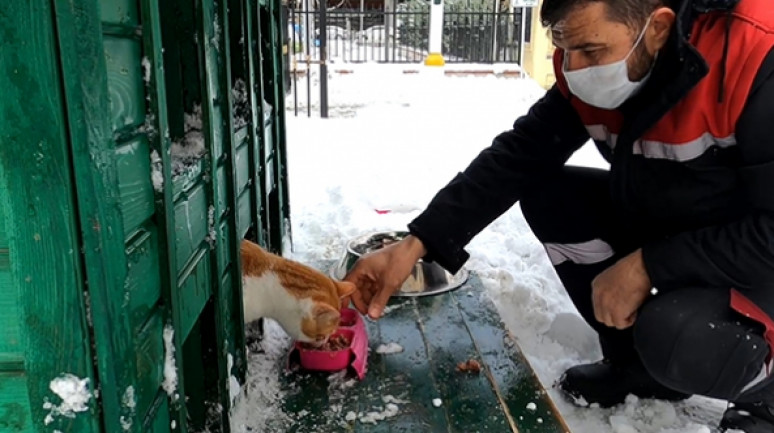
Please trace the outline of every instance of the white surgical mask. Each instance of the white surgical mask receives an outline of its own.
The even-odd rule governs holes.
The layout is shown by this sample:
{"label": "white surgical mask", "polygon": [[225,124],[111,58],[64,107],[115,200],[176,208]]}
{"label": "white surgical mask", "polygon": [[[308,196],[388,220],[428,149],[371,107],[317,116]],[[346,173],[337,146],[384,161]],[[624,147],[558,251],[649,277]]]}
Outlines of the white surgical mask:
{"label": "white surgical mask", "polygon": [[632,48],[622,60],[609,64],[597,66],[592,66],[573,71],[567,71],[567,53],[564,53],[563,72],[570,90],[573,94],[586,103],[599,108],[608,109],[613,109],[619,106],[632,95],[636,93],[649,78],[650,72],[641,80],[637,82],[629,81],[627,61],[643,38],[650,21],[650,16]]}

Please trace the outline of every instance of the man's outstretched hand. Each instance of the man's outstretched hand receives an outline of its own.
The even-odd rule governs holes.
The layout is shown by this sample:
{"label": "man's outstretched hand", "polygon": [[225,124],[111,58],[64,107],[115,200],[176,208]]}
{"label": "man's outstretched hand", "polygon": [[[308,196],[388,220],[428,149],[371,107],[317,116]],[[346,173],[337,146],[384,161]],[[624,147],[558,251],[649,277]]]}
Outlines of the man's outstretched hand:
{"label": "man's outstretched hand", "polygon": [[358,260],[343,280],[356,284],[357,290],[350,296],[356,308],[363,314],[367,314],[373,319],[380,318],[389,299],[401,286],[409,276],[417,261],[426,254],[426,250],[420,239],[410,235],[400,241],[387,246],[377,251],[365,255]]}
{"label": "man's outstretched hand", "polygon": [[592,282],[594,311],[596,319],[605,325],[619,329],[624,329],[633,325],[636,319],[637,311],[652,290],[651,281],[644,266],[641,249],[638,249],[598,275]]}

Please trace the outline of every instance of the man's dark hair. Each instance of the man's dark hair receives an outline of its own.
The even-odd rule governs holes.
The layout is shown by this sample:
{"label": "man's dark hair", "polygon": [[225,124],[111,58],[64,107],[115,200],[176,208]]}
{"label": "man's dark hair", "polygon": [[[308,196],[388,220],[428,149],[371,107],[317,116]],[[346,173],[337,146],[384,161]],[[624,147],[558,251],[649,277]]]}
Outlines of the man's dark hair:
{"label": "man's dark hair", "polygon": [[577,7],[586,5],[595,2],[605,3],[608,14],[608,18],[614,21],[620,22],[631,27],[636,27],[642,24],[653,11],[659,6],[663,5],[668,2],[660,0],[544,0],[540,11],[542,24],[546,27],[552,27],[562,20]]}

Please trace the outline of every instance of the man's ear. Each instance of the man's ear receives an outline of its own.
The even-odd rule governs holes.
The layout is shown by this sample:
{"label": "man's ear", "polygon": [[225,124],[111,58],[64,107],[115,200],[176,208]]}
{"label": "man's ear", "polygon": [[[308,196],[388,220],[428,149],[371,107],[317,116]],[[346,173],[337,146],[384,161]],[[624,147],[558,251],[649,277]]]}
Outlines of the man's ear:
{"label": "man's ear", "polygon": [[650,55],[654,55],[658,51],[666,44],[672,29],[675,24],[676,16],[674,11],[667,7],[660,7],[654,11],[644,38],[645,45]]}
{"label": "man's ear", "polygon": [[346,281],[336,281],[336,285],[339,297],[339,298],[343,298],[349,296],[357,290],[356,284]]}

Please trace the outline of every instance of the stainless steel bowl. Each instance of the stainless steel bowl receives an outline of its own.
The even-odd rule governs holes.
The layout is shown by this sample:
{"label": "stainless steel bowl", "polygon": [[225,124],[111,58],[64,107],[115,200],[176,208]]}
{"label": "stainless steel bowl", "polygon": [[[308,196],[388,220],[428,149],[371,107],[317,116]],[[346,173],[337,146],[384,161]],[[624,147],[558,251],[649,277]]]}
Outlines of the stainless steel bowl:
{"label": "stainless steel bowl", "polygon": [[[415,266],[412,272],[395,296],[425,296],[437,294],[453,290],[464,284],[468,277],[468,270],[462,269],[454,275],[450,273],[437,264],[420,260]],[[330,274],[334,279],[342,280],[359,258],[365,254],[379,249],[388,244],[401,239],[409,234],[404,231],[390,231],[366,234],[355,238],[349,241],[346,246],[346,252],[340,261],[331,269]]]}

